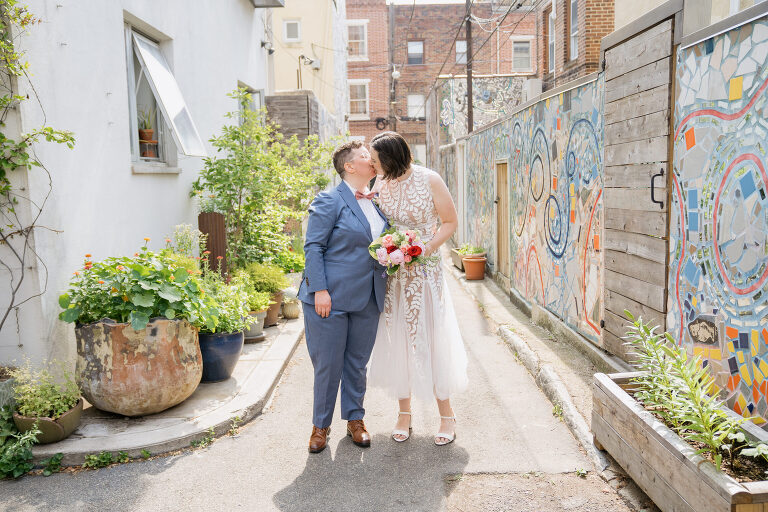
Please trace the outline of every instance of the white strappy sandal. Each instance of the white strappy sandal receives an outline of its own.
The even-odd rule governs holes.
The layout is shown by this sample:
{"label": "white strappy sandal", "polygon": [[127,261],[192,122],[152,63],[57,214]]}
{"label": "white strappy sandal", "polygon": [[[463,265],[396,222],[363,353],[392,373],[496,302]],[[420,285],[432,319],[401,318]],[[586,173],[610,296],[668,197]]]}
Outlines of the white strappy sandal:
{"label": "white strappy sandal", "polygon": [[[392,432],[392,439],[397,442],[403,442],[407,440],[410,436],[412,429],[411,425],[409,420],[409,426],[408,430],[394,429]],[[406,412],[400,411],[398,415],[406,415],[411,416],[411,412]],[[394,436],[403,436],[402,438],[398,438]]]}
{"label": "white strappy sandal", "polygon": [[[454,421],[454,432],[450,434],[442,432],[438,432],[435,437],[434,441],[435,445],[439,446],[443,446],[451,443],[455,440],[456,436],[455,430],[456,416],[445,417],[447,416],[441,416],[441,419],[452,420]],[[438,439],[440,438],[447,439],[447,441],[439,442]]]}

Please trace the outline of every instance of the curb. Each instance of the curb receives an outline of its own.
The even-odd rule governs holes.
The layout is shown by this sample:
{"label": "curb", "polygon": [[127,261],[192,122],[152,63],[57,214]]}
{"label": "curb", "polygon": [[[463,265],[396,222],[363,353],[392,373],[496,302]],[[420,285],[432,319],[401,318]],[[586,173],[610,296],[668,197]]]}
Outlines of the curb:
{"label": "curb", "polygon": [[[82,465],[86,455],[107,451],[112,453],[125,452],[133,459],[141,459],[143,450],[150,452],[152,456],[163,454],[189,447],[192,442],[209,436],[212,428],[216,438],[230,430],[236,418],[239,418],[238,425],[243,425],[262,413],[304,333],[303,322],[300,318],[287,324],[246,379],[241,389],[233,398],[216,409],[208,411],[188,421],[159,429],[150,436],[147,432],[133,433],[128,432],[101,438],[80,439],[71,443],[76,445],[69,449],[57,445],[38,445],[32,448],[35,464],[60,452],[64,453],[61,465],[68,466]],[[152,436],[161,438],[152,441],[147,438]]]}

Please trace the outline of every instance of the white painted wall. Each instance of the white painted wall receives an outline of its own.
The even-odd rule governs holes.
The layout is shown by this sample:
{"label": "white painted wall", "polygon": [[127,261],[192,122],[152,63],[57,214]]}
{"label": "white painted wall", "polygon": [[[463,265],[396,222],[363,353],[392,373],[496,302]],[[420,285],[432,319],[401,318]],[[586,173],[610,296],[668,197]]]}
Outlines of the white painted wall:
{"label": "white painted wall", "polygon": [[[72,360],[75,349],[73,326],[59,321],[57,298],[88,252],[96,259],[135,252],[145,236],[152,237],[151,247],[160,248],[164,237],[172,233],[174,224],[196,223],[196,203],[188,197],[190,186],[202,165],[202,158],[178,155],[179,174],[132,174],[124,22],[128,18],[143,24],[150,36],[158,37],[198,130],[210,153],[209,138],[220,131],[226,112],[238,108],[226,95],[241,81],[270,94],[267,56],[260,44],[264,36],[264,9],[254,9],[249,0],[229,0],[220,2],[176,0],[27,0],[30,10],[43,20],[20,43],[31,65],[33,83],[50,126],[74,131],[78,143],[73,151],[50,143],[36,147],[37,154],[50,170],[53,178],[53,192],[40,223],[61,232],[37,231],[36,248],[49,270],[48,290],[41,300],[21,307],[19,324],[11,320],[0,333],[0,366],[26,355],[37,362],[51,357]],[[20,112],[22,132],[43,124],[43,113],[33,100],[24,103]],[[29,175],[29,191],[36,200],[48,189],[42,174],[33,170]],[[0,306],[8,289],[7,277],[0,275]],[[20,84],[22,94],[32,93],[28,83]]]}

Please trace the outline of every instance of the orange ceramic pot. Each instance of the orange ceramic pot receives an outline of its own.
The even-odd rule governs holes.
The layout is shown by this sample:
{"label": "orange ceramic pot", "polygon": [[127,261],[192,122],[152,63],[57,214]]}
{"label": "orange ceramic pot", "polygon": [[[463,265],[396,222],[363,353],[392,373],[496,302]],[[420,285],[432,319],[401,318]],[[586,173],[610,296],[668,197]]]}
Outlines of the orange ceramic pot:
{"label": "orange ceramic pot", "polygon": [[466,280],[480,280],[484,279],[485,271],[486,257],[482,256],[464,256],[462,260],[463,262],[465,273]]}

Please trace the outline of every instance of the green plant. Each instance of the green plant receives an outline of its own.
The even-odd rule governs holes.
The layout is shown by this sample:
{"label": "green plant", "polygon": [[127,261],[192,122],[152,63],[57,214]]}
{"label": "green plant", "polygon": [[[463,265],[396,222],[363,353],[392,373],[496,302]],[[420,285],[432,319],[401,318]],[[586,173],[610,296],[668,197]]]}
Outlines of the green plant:
{"label": "green plant", "polygon": [[119,451],[116,457],[116,461],[120,463],[126,463],[130,461],[130,457],[126,452],[122,451]]}
{"label": "green plant", "polygon": [[751,447],[742,449],[739,453],[742,455],[754,458],[761,458],[764,462],[768,462],[768,444],[760,442],[755,444]]}
{"label": "green plant", "polygon": [[210,427],[206,432],[206,434],[199,439],[191,442],[191,446],[195,448],[204,448],[210,445],[214,441],[216,433],[213,427]]}
{"label": "green plant", "polygon": [[156,109],[150,105],[145,108],[138,111],[138,124],[139,129],[144,130],[153,130],[154,122],[156,114]]}
{"label": "green plant", "polygon": [[152,454],[148,450],[144,449],[141,450],[141,455],[144,460],[145,458],[145,460],[150,458]]}
{"label": "green plant", "polygon": [[13,389],[14,387],[15,408],[22,416],[33,417],[44,417],[55,419],[71,409],[76,405],[80,397],[80,390],[75,382],[73,373],[64,369],[62,363],[56,363],[56,369],[53,371],[49,369],[50,365],[36,371],[28,360],[24,365],[10,371],[10,375],[14,380]]}
{"label": "green plant", "polygon": [[231,333],[242,332],[257,319],[249,315],[249,299],[253,289],[249,282],[244,277],[234,276],[229,283],[225,282],[218,272],[209,271],[204,274],[202,286],[207,296],[211,298],[216,305],[218,313],[216,326],[212,327],[207,325],[201,326],[201,333]]}
{"label": "green plant", "polygon": [[114,458],[111,452],[103,451],[98,454],[90,454],[85,456],[85,460],[83,464],[84,468],[94,469],[106,467],[115,462]]}
{"label": "green plant", "polygon": [[552,414],[552,415],[556,417],[562,421],[563,417],[563,411],[562,407],[560,403],[555,403],[553,407]]}
{"label": "green plant", "polygon": [[168,249],[152,253],[145,244],[133,257],[111,257],[99,262],[91,262],[89,253],[81,270],[75,272],[68,291],[60,296],[59,303],[63,310],[58,317],[65,322],[91,323],[107,318],[120,322],[130,322],[135,331],[143,329],[152,317],[177,318],[187,318],[194,326],[215,329],[218,322],[218,312],[215,301],[203,292],[198,275],[200,271],[186,268],[179,263],[179,256]]}
{"label": "green plant", "polygon": [[465,243],[458,249],[458,253],[462,255],[477,254],[481,254],[486,251],[481,247],[473,246],[467,243]]}
{"label": "green plant", "polygon": [[[3,292],[4,299],[0,308],[0,332],[13,313],[17,314],[21,306],[47,293],[48,267],[36,250],[34,241],[38,229],[56,230],[38,224],[53,192],[51,174],[39,157],[42,142],[62,144],[71,149],[76,144],[73,133],[45,126],[46,112],[35,90],[23,52],[13,45],[24,39],[28,31],[42,21],[31,13],[26,6],[15,0],[0,0],[0,111],[0,201],[0,244],[3,248],[2,267],[7,288]],[[22,110],[21,104],[30,99],[39,106],[39,112],[31,105],[24,106],[23,110],[36,119],[43,119],[43,125],[28,127],[26,132],[19,132],[18,123],[8,124],[9,116],[15,116]],[[29,287],[26,273],[31,269],[37,274],[32,278],[42,286]],[[19,83],[27,83],[27,93],[18,90]],[[21,175],[12,181],[12,174]],[[34,190],[28,189],[34,183]]]}
{"label": "green plant", "polygon": [[654,330],[644,325],[641,318],[636,319],[626,310],[625,315],[634,323],[629,331],[631,344],[643,364],[657,372],[657,376],[645,376],[634,380],[639,389],[635,396],[647,401],[662,418],[676,426],[679,435],[697,446],[696,454],[709,454],[719,471],[722,460],[721,451],[727,440],[739,432],[741,423],[747,418],[733,419],[723,410],[720,402],[709,394],[714,387],[714,378],[702,363],[700,357],[689,357],[684,347],[678,346],[669,333],[655,338]]}
{"label": "green plant", "polygon": [[182,224],[175,226],[173,236],[165,238],[166,248],[177,254],[191,259],[195,259],[195,249],[198,249],[201,255],[205,250],[208,235],[194,228],[189,224]]}
{"label": "green plant", "polygon": [[305,266],[305,256],[292,250],[287,250],[279,253],[267,262],[281,267],[284,272],[287,273],[301,272]]}
{"label": "green plant", "polygon": [[241,416],[235,416],[231,421],[231,425],[229,430],[228,432],[230,436],[236,436],[239,432],[239,427],[242,421],[240,417]]}
{"label": "green plant", "polygon": [[580,468],[575,471],[575,472],[578,477],[582,478],[586,478],[588,474],[588,472],[586,469]]}
{"label": "green plant", "polygon": [[282,269],[275,265],[258,263],[254,262],[247,265],[244,269],[249,276],[250,280],[254,286],[255,290],[265,292],[272,294],[278,292],[287,287],[289,283]]}
{"label": "green plant", "polygon": [[254,290],[248,294],[248,306],[250,311],[257,312],[264,311],[271,305],[275,303],[271,299],[271,294],[267,292],[261,292]]}
{"label": "green plant", "polygon": [[326,171],[331,165],[332,144],[320,142],[315,135],[301,141],[295,136],[286,140],[275,126],[267,121],[265,109],[254,111],[249,108],[250,96],[244,88],[228,94],[237,102],[239,108],[227,114],[228,123],[210,142],[216,149],[216,156],[204,159],[204,166],[190,193],[213,203],[208,207],[225,215],[227,233],[228,261],[235,266],[242,266],[251,261],[266,261],[288,248],[291,240],[285,228],[289,220],[302,220],[316,191],[325,187],[329,181]]}
{"label": "green plant", "polygon": [[19,433],[12,420],[13,411],[9,406],[0,408],[0,478],[17,478],[29,472],[33,467],[32,460],[33,456],[31,448],[33,444],[37,442],[37,437],[41,432],[36,427],[24,433]]}
{"label": "green plant", "polygon": [[49,476],[54,473],[57,473],[61,471],[61,464],[63,457],[63,453],[58,453],[47,459],[40,461],[43,466],[43,476]]}

